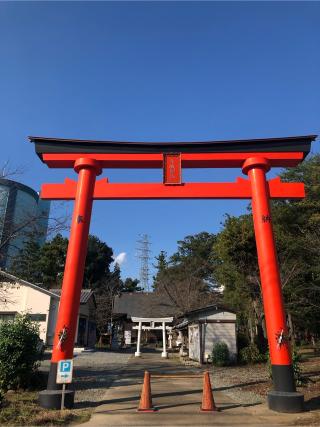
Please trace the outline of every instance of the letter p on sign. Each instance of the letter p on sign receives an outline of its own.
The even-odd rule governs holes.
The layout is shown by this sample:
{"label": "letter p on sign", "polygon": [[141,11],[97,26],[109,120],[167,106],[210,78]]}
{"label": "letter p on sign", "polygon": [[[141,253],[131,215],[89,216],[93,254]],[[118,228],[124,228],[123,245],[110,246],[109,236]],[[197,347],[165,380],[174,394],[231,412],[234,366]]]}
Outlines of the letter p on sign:
{"label": "letter p on sign", "polygon": [[70,372],[71,365],[69,361],[64,361],[62,364],[62,372]]}

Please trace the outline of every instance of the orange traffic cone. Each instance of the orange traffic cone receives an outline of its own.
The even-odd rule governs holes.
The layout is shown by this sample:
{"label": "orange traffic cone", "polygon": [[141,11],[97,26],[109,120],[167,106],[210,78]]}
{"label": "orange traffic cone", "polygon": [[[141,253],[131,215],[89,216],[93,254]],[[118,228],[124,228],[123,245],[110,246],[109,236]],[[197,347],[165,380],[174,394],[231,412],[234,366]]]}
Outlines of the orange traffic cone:
{"label": "orange traffic cone", "polygon": [[209,411],[213,412],[218,410],[216,406],[214,401],[212,392],[210,378],[209,373],[208,371],[204,373],[203,386],[203,393],[202,400],[201,411]]}
{"label": "orange traffic cone", "polygon": [[147,370],[146,372],[145,370],[143,387],[142,389],[140,401],[138,409],[139,412],[153,412],[156,410],[155,409],[152,404],[151,389],[150,378],[150,374]]}

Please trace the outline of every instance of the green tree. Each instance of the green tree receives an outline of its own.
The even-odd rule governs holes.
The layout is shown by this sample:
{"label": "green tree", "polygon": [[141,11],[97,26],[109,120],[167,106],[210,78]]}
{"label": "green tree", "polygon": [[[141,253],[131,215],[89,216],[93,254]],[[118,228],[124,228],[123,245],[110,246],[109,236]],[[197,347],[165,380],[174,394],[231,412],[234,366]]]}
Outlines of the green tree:
{"label": "green tree", "polygon": [[164,272],[168,267],[167,254],[165,251],[161,251],[159,255],[155,257],[156,261],[156,265],[155,263],[154,266],[156,269],[156,274],[153,278],[153,289],[156,290],[159,285],[159,279]]}
{"label": "green tree", "polygon": [[207,232],[202,232],[195,235],[190,235],[186,236],[183,240],[178,241],[178,249],[176,253],[172,255],[171,260],[176,263],[181,261],[187,258],[200,258],[204,260],[207,260],[213,245],[215,241],[215,235],[211,234]]}
{"label": "green tree", "polygon": [[105,280],[109,278],[110,274],[110,266],[113,261],[113,251],[106,243],[101,241],[98,237],[90,235],[88,243],[88,248],[86,260],[84,276],[84,287],[93,289],[99,292],[99,289],[104,286]]}
{"label": "green tree", "polygon": [[256,337],[256,330],[263,332],[264,326],[264,317],[262,304],[260,280],[257,259],[253,226],[251,215],[243,215],[239,217],[226,216],[222,231],[218,234],[216,242],[214,246],[214,253],[218,260],[215,265],[214,277],[216,282],[224,289],[223,296],[224,303],[231,308],[237,311],[240,331],[247,335],[247,338],[253,343]]}
{"label": "green tree", "polygon": [[121,292],[138,292],[143,290],[142,288],[137,285],[139,285],[139,281],[138,279],[126,278],[122,286]]}
{"label": "green tree", "polygon": [[65,263],[68,244],[68,239],[64,237],[60,234],[58,234],[50,241],[45,243],[40,252],[39,265],[40,270],[42,274],[42,282],[44,287],[48,288],[52,288],[61,287]]}
{"label": "green tree", "polygon": [[[11,271],[19,277],[34,283],[39,283],[43,288],[60,287],[62,283],[68,245],[68,238],[63,237],[61,234],[57,234],[53,239],[47,242],[40,248],[38,244],[32,240],[28,241],[23,249],[15,259]],[[113,260],[113,251],[106,243],[101,241],[98,237],[89,235],[87,253],[84,274],[83,287],[98,290],[109,277],[110,273],[110,266]]]}
{"label": "green tree", "polygon": [[52,240],[47,242],[41,247],[40,247],[38,243],[30,240],[25,244],[24,248],[15,258],[11,269],[12,273],[18,277],[40,285],[45,288],[56,287],[60,287],[62,279],[65,263],[66,254],[68,243],[68,238],[63,238],[61,234],[57,234]]}
{"label": "green tree", "polygon": [[169,262],[174,265],[180,265],[185,264],[192,265],[192,268],[197,272],[197,276],[200,277],[209,283],[213,284],[212,277],[212,273],[214,269],[214,262],[212,249],[216,239],[216,235],[206,232],[202,232],[195,235],[186,236],[182,241],[178,241],[178,251],[172,255]]}
{"label": "green tree", "polygon": [[10,272],[20,278],[34,283],[42,283],[42,274],[39,261],[40,257],[41,250],[39,244],[34,240],[33,239],[26,241],[24,247],[20,250],[18,255],[14,258],[12,264],[10,268]]}

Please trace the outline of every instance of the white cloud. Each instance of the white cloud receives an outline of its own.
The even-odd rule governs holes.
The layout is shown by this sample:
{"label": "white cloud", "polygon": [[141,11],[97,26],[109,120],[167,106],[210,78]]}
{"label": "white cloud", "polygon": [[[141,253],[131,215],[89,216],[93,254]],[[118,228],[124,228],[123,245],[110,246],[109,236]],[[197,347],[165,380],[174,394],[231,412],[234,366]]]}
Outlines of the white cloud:
{"label": "white cloud", "polygon": [[120,253],[116,256],[114,258],[114,263],[119,265],[120,267],[125,261],[126,263],[127,256],[126,252],[122,252]]}

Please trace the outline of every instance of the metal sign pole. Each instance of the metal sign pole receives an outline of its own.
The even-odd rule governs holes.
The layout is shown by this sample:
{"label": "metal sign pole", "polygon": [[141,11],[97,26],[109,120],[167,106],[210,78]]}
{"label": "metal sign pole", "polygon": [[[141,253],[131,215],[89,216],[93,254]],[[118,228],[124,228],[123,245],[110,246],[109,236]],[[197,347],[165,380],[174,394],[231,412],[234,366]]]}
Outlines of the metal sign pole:
{"label": "metal sign pole", "polygon": [[61,411],[65,410],[64,409],[65,393],[66,384],[64,383],[63,382],[62,388],[62,392],[61,407]]}

